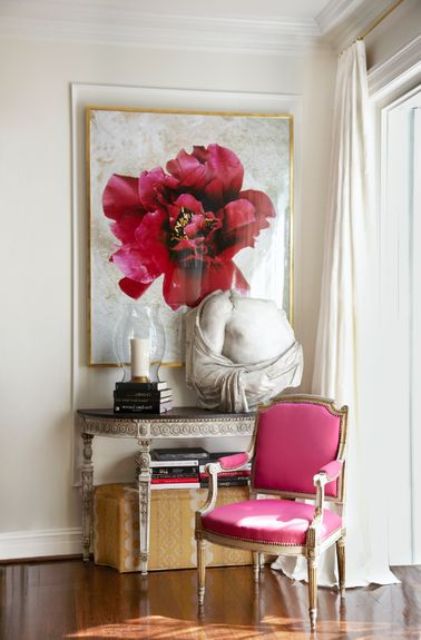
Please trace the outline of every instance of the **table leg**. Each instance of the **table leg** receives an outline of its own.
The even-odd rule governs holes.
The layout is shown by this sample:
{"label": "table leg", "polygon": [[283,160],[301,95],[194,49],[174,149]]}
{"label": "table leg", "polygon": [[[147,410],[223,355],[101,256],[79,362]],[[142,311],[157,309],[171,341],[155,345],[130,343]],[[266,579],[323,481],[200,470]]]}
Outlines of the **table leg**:
{"label": "table leg", "polygon": [[139,440],[140,451],[137,460],[139,499],[139,534],[140,556],[141,571],[142,575],[146,575],[148,570],[149,538],[150,520],[150,488],[151,480],[150,465],[149,440]]}
{"label": "table leg", "polygon": [[93,473],[92,450],[92,445],[93,435],[82,433],[81,436],[83,440],[83,463],[81,472],[82,492],[82,531],[83,553],[83,561],[87,562],[89,559],[93,527]]}

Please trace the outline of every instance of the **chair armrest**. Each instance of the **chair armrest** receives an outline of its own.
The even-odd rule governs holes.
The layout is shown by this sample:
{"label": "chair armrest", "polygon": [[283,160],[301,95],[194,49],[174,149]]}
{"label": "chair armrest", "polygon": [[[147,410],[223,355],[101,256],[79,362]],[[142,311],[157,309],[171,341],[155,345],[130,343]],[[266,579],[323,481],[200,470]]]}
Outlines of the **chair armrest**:
{"label": "chair armrest", "polygon": [[338,459],[331,462],[325,465],[320,469],[318,473],[324,473],[326,476],[326,483],[336,480],[342,472],[343,465],[343,461]]}
{"label": "chair armrest", "polygon": [[218,486],[217,481],[217,475],[221,468],[219,463],[210,463],[206,466],[206,470],[209,475],[209,482],[208,493],[206,501],[196,512],[196,531],[199,525],[201,516],[206,514],[214,508],[216,503]]}
{"label": "chair armrest", "polygon": [[313,483],[316,488],[315,510],[313,519],[310,525],[308,535],[310,535],[312,540],[312,544],[317,544],[317,537],[319,529],[323,519],[323,515],[325,494],[325,485],[338,478],[338,477],[342,471],[343,461],[339,459],[337,459],[323,466],[313,477]]}
{"label": "chair armrest", "polygon": [[207,499],[205,503],[196,513],[196,517],[204,515],[213,509],[215,506],[217,498],[218,482],[218,473],[225,471],[235,471],[240,469],[246,465],[252,457],[252,452],[245,452],[222,457],[218,461],[210,463],[206,465],[206,470],[209,475],[209,486]]}
{"label": "chair armrest", "polygon": [[245,466],[250,460],[250,456],[248,452],[244,452],[222,457],[218,459],[217,463],[219,464],[221,471],[233,471],[238,470]]}

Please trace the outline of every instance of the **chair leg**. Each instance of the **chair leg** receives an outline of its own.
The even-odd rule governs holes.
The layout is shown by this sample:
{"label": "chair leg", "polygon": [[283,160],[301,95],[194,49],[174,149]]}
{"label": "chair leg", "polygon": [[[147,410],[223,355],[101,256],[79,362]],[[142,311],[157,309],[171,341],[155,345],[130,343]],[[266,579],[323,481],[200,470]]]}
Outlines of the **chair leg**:
{"label": "chair leg", "polygon": [[309,611],[311,631],[315,631],[316,627],[317,615],[317,558],[312,555],[307,558],[308,578],[309,604]]}
{"label": "chair leg", "polygon": [[254,570],[254,581],[257,583],[259,580],[260,573],[261,567],[261,558],[262,554],[259,552],[253,552]]}
{"label": "chair leg", "polygon": [[206,540],[199,538],[197,541],[197,551],[198,591],[198,601],[200,607],[204,604],[205,590],[206,559]]}
{"label": "chair leg", "polygon": [[338,566],[339,589],[341,597],[345,597],[345,538],[343,535],[336,543],[337,562]]}

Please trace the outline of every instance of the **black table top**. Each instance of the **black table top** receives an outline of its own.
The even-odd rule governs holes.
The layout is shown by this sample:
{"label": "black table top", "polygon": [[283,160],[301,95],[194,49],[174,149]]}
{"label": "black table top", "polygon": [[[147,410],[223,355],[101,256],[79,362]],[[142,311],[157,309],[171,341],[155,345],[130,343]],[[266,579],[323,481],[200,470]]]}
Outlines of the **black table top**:
{"label": "black table top", "polygon": [[148,420],[167,420],[184,418],[187,419],[201,419],[205,418],[218,419],[226,419],[236,417],[252,417],[256,414],[254,412],[244,413],[226,413],[207,410],[199,407],[176,407],[164,413],[159,414],[155,413],[114,413],[113,408],[100,408],[86,409],[82,408],[77,410],[78,414],[85,417],[97,417],[111,419],[133,419],[137,420],[141,419]]}

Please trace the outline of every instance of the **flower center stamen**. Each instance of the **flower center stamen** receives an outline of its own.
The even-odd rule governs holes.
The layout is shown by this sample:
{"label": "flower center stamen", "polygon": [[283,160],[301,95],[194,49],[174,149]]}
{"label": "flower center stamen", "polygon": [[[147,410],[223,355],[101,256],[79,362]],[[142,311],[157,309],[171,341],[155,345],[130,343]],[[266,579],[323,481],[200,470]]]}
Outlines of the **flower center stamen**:
{"label": "flower center stamen", "polygon": [[174,246],[181,240],[187,237],[186,235],[185,228],[191,221],[195,213],[186,207],[181,207],[181,209],[173,228],[170,234],[170,246]]}
{"label": "flower center stamen", "polygon": [[207,217],[205,219],[205,228],[207,233],[209,233],[214,227],[217,224],[217,220],[213,218]]}

